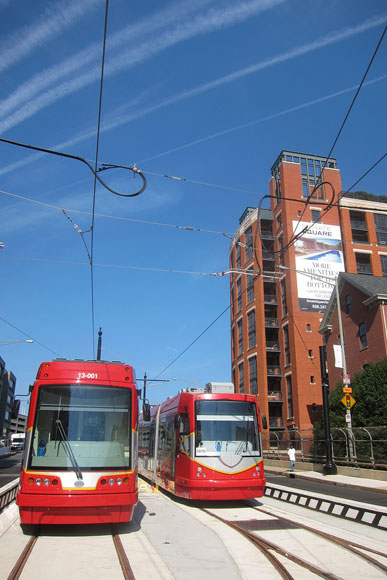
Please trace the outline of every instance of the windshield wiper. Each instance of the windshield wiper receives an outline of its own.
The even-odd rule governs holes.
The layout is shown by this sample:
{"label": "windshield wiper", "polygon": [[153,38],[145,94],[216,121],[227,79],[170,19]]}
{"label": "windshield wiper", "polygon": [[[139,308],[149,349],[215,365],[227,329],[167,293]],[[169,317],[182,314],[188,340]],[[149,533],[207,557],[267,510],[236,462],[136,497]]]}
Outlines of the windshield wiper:
{"label": "windshield wiper", "polygon": [[83,480],[83,476],[72,449],[68,439],[62,423],[60,419],[56,419],[56,423],[58,427],[59,432],[62,438],[65,449],[69,458],[72,464],[74,470],[79,480]]}

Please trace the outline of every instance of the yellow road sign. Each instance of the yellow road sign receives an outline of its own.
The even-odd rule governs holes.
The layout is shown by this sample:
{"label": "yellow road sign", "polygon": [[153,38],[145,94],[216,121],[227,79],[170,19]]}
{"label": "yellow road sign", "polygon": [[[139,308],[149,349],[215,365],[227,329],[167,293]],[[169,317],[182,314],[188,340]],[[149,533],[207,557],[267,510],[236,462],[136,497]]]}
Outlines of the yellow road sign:
{"label": "yellow road sign", "polygon": [[343,398],[341,400],[342,404],[348,409],[351,409],[354,405],[356,402],[356,401],[352,396],[351,394],[345,394]]}
{"label": "yellow road sign", "polygon": [[350,394],[352,393],[352,387],[343,387],[343,393]]}

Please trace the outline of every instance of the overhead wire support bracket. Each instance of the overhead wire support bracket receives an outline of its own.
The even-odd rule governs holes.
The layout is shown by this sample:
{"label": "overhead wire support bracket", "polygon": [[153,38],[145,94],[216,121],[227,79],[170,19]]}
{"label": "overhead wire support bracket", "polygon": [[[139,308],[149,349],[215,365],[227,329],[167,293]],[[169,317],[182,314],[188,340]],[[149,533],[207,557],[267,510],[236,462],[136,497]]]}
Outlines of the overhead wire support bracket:
{"label": "overhead wire support bracket", "polygon": [[104,168],[107,169],[114,167],[125,169],[132,171],[134,175],[138,174],[142,180],[142,187],[137,192],[124,194],[114,190],[110,187],[99,177],[98,172],[99,170],[95,171],[89,162],[85,159],[81,157],[66,153],[23,143],[7,139],[0,138],[0,142],[1,142],[45,153],[79,161],[85,164],[90,170],[103,187],[115,195],[126,197],[134,197],[140,195],[145,189],[147,184],[146,179],[142,171],[135,167],[129,166],[112,166]]}

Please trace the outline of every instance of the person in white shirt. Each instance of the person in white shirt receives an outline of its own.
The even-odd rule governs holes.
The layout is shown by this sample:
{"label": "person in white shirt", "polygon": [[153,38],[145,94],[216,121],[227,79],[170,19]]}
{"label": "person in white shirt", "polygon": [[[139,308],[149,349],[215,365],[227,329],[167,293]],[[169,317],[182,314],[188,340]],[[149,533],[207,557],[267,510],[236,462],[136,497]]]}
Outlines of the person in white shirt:
{"label": "person in white shirt", "polygon": [[294,444],[291,444],[288,450],[288,454],[290,462],[290,469],[293,473],[295,465],[296,461],[296,451],[293,445]]}

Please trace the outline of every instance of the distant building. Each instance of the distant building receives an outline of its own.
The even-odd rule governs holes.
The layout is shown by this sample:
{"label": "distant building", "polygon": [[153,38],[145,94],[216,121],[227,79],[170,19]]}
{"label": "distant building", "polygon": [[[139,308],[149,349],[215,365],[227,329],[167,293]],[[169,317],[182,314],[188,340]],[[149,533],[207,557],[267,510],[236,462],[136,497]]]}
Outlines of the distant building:
{"label": "distant building", "polygon": [[26,431],[27,425],[27,416],[23,414],[18,414],[17,418],[12,418],[11,421],[10,430],[10,434],[17,433],[23,433]]}
{"label": "distant building", "polygon": [[[387,356],[387,278],[360,274],[352,274],[340,273],[338,280],[338,289],[340,305],[340,313],[344,339],[346,370],[349,375],[362,370],[370,363]],[[340,346],[340,334],[336,295],[337,292],[333,292],[320,327],[320,332],[325,338],[330,387],[332,390],[342,379],[342,368],[336,367],[335,346]],[[338,356],[342,356],[340,347]]]}
{"label": "distant building", "polygon": [[387,204],[375,196],[342,192],[340,173],[335,159],[283,150],[271,168],[270,195],[270,210],[248,207],[241,217],[230,247],[230,267],[234,273],[230,275],[232,359],[232,378],[237,391],[257,394],[264,428],[278,431],[310,428],[320,415],[322,400],[319,348],[323,343],[323,338],[319,331],[337,276],[342,272],[358,273],[381,277],[387,275]]}
{"label": "distant building", "polygon": [[16,378],[12,372],[6,369],[5,361],[0,356],[0,436],[2,439],[7,437],[10,432],[12,413],[14,407],[16,380]]}

